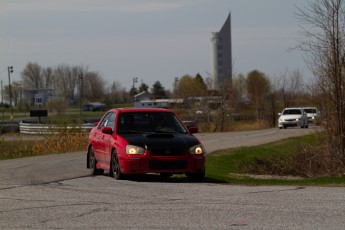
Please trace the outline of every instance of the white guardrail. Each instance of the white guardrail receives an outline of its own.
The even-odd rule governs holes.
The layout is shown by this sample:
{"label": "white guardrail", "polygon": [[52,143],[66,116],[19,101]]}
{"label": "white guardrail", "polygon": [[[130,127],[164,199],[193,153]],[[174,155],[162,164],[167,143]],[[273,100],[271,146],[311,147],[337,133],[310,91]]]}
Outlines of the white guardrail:
{"label": "white guardrail", "polygon": [[91,130],[94,125],[94,123],[85,123],[81,125],[62,125],[44,124],[30,123],[20,122],[19,125],[19,129],[20,133],[27,134],[55,134],[63,131],[70,130],[78,130],[80,129],[87,132]]}
{"label": "white guardrail", "polygon": [[[20,123],[19,121],[19,126],[18,128],[18,123],[11,126],[15,127],[11,129],[16,130],[23,134],[56,134],[64,131],[71,130],[81,130],[87,132],[88,132],[94,127],[95,123],[93,120],[93,122],[89,121],[81,125],[79,124],[69,124],[63,125],[49,124],[42,124],[30,122],[25,122],[21,121]],[[196,125],[197,127],[197,122],[193,121],[184,121],[187,127],[191,126],[192,125]]]}

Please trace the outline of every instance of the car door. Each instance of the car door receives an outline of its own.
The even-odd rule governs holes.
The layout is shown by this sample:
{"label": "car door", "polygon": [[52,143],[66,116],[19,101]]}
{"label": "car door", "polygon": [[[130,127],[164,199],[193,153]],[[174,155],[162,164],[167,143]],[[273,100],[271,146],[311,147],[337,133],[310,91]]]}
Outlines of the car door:
{"label": "car door", "polygon": [[94,139],[93,147],[97,161],[100,162],[104,162],[104,154],[105,150],[103,138],[104,139],[106,134],[102,133],[102,128],[106,126],[110,118],[112,113],[107,113],[100,122],[98,126],[96,131],[93,134],[93,141]]}
{"label": "car door", "polygon": [[102,146],[102,151],[104,163],[109,164],[110,162],[111,157],[112,143],[113,133],[115,129],[115,125],[116,113],[112,112],[111,114],[110,112],[110,116],[105,126],[111,128],[112,132],[112,134],[109,134],[103,133],[101,140],[100,138],[100,143]]}

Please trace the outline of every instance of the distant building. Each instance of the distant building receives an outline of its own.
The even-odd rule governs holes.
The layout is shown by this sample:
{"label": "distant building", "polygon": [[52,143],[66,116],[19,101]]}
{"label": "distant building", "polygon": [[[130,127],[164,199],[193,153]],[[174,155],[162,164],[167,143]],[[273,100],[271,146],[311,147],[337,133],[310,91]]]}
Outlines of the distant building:
{"label": "distant building", "polygon": [[[153,99],[151,100],[146,100],[138,101],[134,102],[133,107],[140,108],[170,108],[172,103],[175,103],[176,100],[174,99]],[[183,103],[183,100],[182,101]]]}
{"label": "distant building", "polygon": [[151,100],[152,98],[152,94],[146,91],[143,91],[135,95],[134,96],[134,102],[136,102],[146,100]]}
{"label": "distant building", "polygon": [[134,98],[133,107],[140,108],[170,108],[173,106],[180,105],[184,103],[184,100],[182,99],[155,99],[152,94],[146,91],[144,91],[135,95]]}
{"label": "distant building", "polygon": [[232,52],[231,29],[231,17],[230,12],[224,24],[219,32],[213,32],[211,40],[213,44],[212,51],[212,87],[217,90],[223,84],[225,80],[232,80]]}

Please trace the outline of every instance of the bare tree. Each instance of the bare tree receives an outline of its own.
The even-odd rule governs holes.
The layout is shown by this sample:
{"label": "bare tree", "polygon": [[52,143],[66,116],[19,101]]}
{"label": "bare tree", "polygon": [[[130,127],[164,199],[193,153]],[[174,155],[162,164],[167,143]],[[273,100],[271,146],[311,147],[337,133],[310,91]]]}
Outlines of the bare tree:
{"label": "bare tree", "polygon": [[36,63],[33,63],[29,62],[24,69],[21,74],[21,76],[23,83],[27,89],[39,89],[44,88],[44,84],[45,85],[43,76],[42,71],[42,67]]}
{"label": "bare tree", "polygon": [[54,70],[54,80],[55,90],[56,94],[62,96],[66,96],[67,98],[68,92],[68,77],[69,67],[66,65],[58,65]]}
{"label": "bare tree", "polygon": [[281,74],[277,82],[276,81],[276,86],[280,92],[279,93],[283,102],[283,106],[286,107],[296,106],[298,103],[299,98],[303,91],[304,84],[303,80],[303,76],[299,70],[296,70],[291,73],[287,71]]}
{"label": "bare tree", "polygon": [[250,72],[247,77],[247,89],[248,95],[251,100],[254,104],[256,111],[257,120],[261,119],[262,118],[262,114],[267,96],[270,91],[270,82],[268,78],[262,73],[256,70]]}
{"label": "bare tree", "polygon": [[54,80],[53,77],[54,76],[53,69],[50,67],[46,67],[48,68],[44,68],[42,73],[43,75],[45,85],[44,86],[45,89],[52,89],[53,81]]}
{"label": "bare tree", "polygon": [[91,101],[102,101],[104,100],[105,92],[105,82],[99,73],[95,72],[86,72],[83,78],[84,80],[83,85],[83,93],[86,99],[90,100]]}
{"label": "bare tree", "polygon": [[106,98],[106,103],[109,104],[113,104],[125,102],[124,101],[122,94],[123,88],[119,82],[118,81],[114,81],[108,89],[107,88],[108,96]]}
{"label": "bare tree", "polygon": [[226,131],[229,125],[228,122],[230,118],[231,120],[230,108],[234,106],[234,101],[235,103],[236,98],[238,98],[238,91],[234,88],[232,83],[232,79],[226,79],[221,86],[219,86],[220,105],[217,112],[216,122],[216,128],[218,125],[220,133],[221,132]]}
{"label": "bare tree", "polygon": [[308,63],[316,78],[317,86],[320,92],[322,92],[320,99],[323,105],[322,115],[326,130],[329,130],[328,140],[332,146],[339,146],[338,151],[332,150],[332,154],[336,154],[340,152],[342,160],[345,164],[345,70],[345,9],[344,0],[320,0],[316,1],[309,1],[308,6],[304,9],[298,9],[297,17],[303,25],[303,36],[299,43],[298,48],[305,52]]}
{"label": "bare tree", "polygon": [[270,81],[270,89],[271,89],[267,96],[267,105],[270,116],[269,116],[271,120],[270,122],[271,126],[275,127],[276,125],[277,120],[278,116],[278,98],[280,94],[280,92],[278,84],[279,80],[276,78],[272,78],[274,79]]}
{"label": "bare tree", "polygon": [[61,64],[54,69],[53,74],[54,78],[53,82],[55,93],[58,95],[64,96],[67,99],[76,99],[79,92],[78,88],[80,83],[80,76],[84,75],[86,71],[86,69],[80,66],[77,66],[71,67],[67,65],[63,64]]}

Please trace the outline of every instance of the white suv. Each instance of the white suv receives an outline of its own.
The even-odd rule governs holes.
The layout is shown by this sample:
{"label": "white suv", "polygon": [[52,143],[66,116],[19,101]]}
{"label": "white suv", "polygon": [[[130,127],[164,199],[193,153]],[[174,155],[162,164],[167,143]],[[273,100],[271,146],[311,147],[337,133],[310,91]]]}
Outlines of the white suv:
{"label": "white suv", "polygon": [[308,128],[308,118],[306,112],[302,109],[304,108],[293,107],[295,108],[286,108],[281,112],[283,113],[278,113],[279,118],[278,119],[278,128],[282,129],[282,128],[286,129],[288,127],[300,126],[302,128]]}

